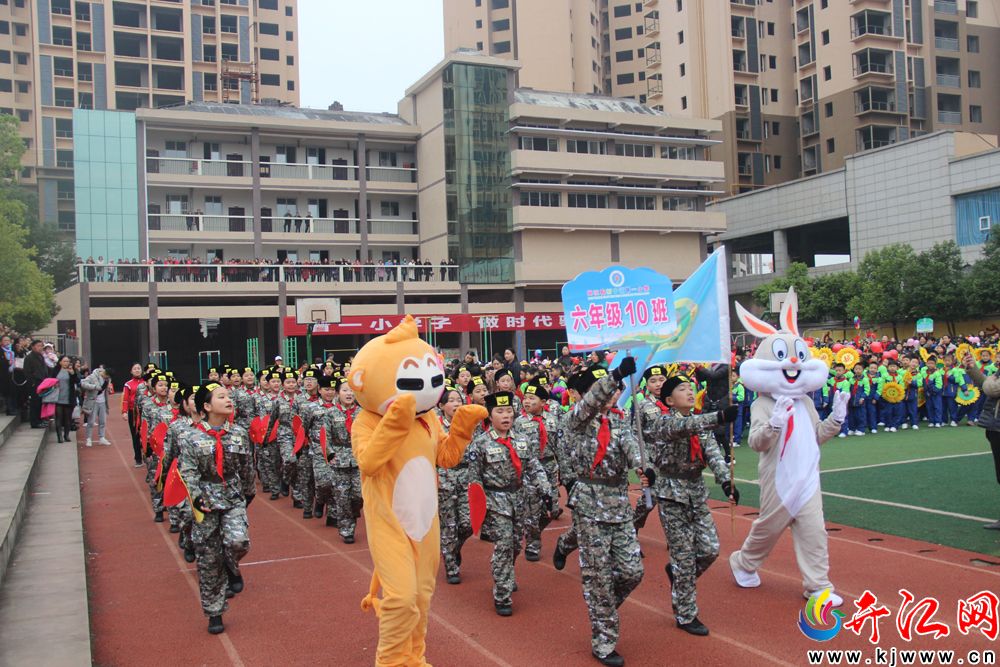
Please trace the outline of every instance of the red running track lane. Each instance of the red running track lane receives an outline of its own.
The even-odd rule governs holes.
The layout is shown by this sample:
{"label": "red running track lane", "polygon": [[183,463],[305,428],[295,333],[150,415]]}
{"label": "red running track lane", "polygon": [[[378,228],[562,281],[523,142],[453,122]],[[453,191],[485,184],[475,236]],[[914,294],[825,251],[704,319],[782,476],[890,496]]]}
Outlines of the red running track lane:
{"label": "red running track lane", "polygon": [[[243,562],[246,590],[230,602],[225,635],[209,636],[199,604],[194,566],[185,563],[167,524],[153,524],[143,469],[134,469],[127,427],[122,419],[112,417],[109,432],[113,447],[81,448],[80,462],[94,659],[95,665],[368,665],[373,663],[378,626],[373,615],[360,612],[359,602],[367,591],[372,570],[362,523],[356,544],[347,546],[323,520],[304,521],[287,497],[273,503],[262,495],[250,508],[252,550]],[[806,664],[806,649],[872,648],[866,640],[846,631],[823,646],[804,638],[795,626],[803,601],[790,538],[784,535],[762,572],[763,586],[755,590],[739,590],[732,581],[726,557],[742,542],[753,519],[753,508],[738,507],[734,536],[731,531],[728,507],[712,501],[722,543],[722,557],[699,581],[700,618],[712,629],[709,638],[691,637],[675,628],[664,569],[667,553],[663,531],[653,516],[641,533],[646,569],[643,582],[621,609],[622,638],[618,648],[631,665],[693,664],[708,665]],[[438,667],[457,665],[590,665],[589,627],[575,556],[561,573],[550,564],[555,537],[570,524],[566,514],[545,533],[542,562],[517,564],[519,590],[514,599],[514,617],[501,619],[493,612],[489,563],[491,545],[472,539],[464,549],[463,584],[449,587],[441,577],[432,605],[427,658]],[[974,649],[998,648],[974,629],[968,637],[958,633],[955,621],[956,601],[984,589],[1000,591],[1000,567],[978,566],[971,561],[995,559],[939,546],[832,525],[830,544],[832,571],[850,618],[853,600],[870,588],[894,613],[881,622],[882,647]],[[900,588],[910,589],[917,597],[936,596],[943,605],[936,618],[951,625],[952,636],[937,642],[922,638],[905,645],[894,628]]]}

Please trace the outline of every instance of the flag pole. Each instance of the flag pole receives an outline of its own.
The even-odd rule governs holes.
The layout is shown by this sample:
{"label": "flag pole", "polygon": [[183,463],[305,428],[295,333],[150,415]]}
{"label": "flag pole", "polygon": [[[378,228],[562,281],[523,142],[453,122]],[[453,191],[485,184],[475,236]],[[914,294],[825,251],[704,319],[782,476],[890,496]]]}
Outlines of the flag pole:
{"label": "flag pole", "polygon": [[[730,470],[730,486],[729,503],[731,526],[731,535],[735,536],[735,508],[736,504],[734,499],[733,490],[735,486],[735,451],[737,443],[733,442],[734,430],[734,424],[731,422],[728,426],[729,431],[730,453],[730,460],[729,464]],[[732,361],[735,360],[731,358],[731,365],[729,366],[728,377],[729,394],[727,400],[730,405],[732,401],[733,384],[732,381]]]}
{"label": "flag pole", "polygon": [[[648,467],[641,424],[641,415],[637,407],[637,383],[635,380],[635,373],[629,375],[631,395],[631,403],[633,426],[639,449],[641,464],[644,470]],[[653,507],[652,495],[650,487],[644,487],[643,492],[645,505],[647,510],[651,510]],[[652,357],[652,349],[644,362],[643,369],[647,367]],[[631,357],[631,349],[626,349],[626,355]]]}

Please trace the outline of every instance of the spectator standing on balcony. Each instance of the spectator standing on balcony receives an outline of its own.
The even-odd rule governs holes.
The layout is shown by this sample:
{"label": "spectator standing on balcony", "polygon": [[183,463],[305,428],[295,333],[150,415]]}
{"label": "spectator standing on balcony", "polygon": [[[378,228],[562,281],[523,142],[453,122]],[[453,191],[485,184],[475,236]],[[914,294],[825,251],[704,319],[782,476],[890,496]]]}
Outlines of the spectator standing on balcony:
{"label": "spectator standing on balcony", "polygon": [[288,234],[291,230],[292,220],[292,214],[290,210],[286,210],[284,217],[283,231]]}
{"label": "spectator standing on balcony", "polygon": [[307,211],[305,218],[305,232],[309,233],[313,232],[313,217],[311,211]]}
{"label": "spectator standing on balcony", "polygon": [[303,221],[302,217],[298,209],[296,209],[295,214],[295,218],[294,222],[295,228],[295,232],[297,233],[301,232],[301,228]]}
{"label": "spectator standing on balcony", "polygon": [[192,231],[197,230],[198,225],[196,217],[192,214],[188,214],[186,217],[186,227],[188,231]]}
{"label": "spectator standing on balcony", "polygon": [[440,269],[440,279],[443,283],[447,277],[446,273],[447,271],[447,260],[441,262]]}
{"label": "spectator standing on balcony", "polygon": [[429,282],[432,280],[433,274],[433,269],[429,260],[430,259],[424,259],[424,266],[425,280]]}

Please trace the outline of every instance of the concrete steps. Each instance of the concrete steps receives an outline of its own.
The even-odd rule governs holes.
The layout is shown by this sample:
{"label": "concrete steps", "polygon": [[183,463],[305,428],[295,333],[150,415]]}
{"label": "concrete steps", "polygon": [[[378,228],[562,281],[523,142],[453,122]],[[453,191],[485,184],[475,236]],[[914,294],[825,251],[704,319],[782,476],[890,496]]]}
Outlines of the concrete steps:
{"label": "concrete steps", "polygon": [[0,665],[46,665],[74,667],[91,664],[90,630],[77,445],[73,443],[59,444],[52,442],[50,431],[21,426],[0,449],[0,538],[4,539],[1,566],[4,572],[0,585]]}

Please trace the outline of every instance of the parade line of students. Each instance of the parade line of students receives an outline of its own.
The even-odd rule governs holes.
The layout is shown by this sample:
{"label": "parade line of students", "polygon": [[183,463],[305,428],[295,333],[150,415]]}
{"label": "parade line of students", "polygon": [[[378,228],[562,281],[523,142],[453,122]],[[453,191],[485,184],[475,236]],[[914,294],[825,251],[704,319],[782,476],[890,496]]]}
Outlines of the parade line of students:
{"label": "parade line of students", "polygon": [[[719,540],[707,506],[706,467],[732,502],[740,501],[727,465],[730,427],[734,446],[739,446],[753,397],[739,380],[739,366],[719,365],[675,364],[645,368],[635,404],[620,399],[626,377],[637,371],[630,356],[611,371],[600,356],[570,365],[518,362],[511,354],[484,367],[469,358],[450,364],[437,411],[446,432],[458,407],[472,402],[489,410],[457,467],[437,470],[442,555],[447,584],[461,584],[462,545],[474,534],[468,488],[478,484],[486,500],[479,537],[494,544],[491,566],[495,612],[504,617],[514,614],[515,562],[522,549],[528,562],[541,559],[543,529],[561,514],[559,485],[564,487],[573,523],[554,543],[553,565],[562,570],[570,553],[579,549],[583,595],[590,616],[592,655],[605,666],[625,664],[616,649],[619,633],[618,608],[644,577],[637,532],[653,509],[641,498],[634,507],[629,496],[630,475],[651,491],[671,552],[666,570],[677,627],[693,635],[706,636],[710,630],[699,620],[695,582],[719,556]],[[134,364],[123,394],[122,411],[129,423],[137,466],[145,466],[154,522],[167,522],[188,562],[197,562],[202,607],[212,634],[224,632],[222,617],[230,599],[245,589],[239,563],[251,547],[246,511],[259,489],[273,502],[289,496],[306,521],[325,518],[347,544],[353,543],[362,505],[359,470],[351,449],[351,428],[359,410],[346,378],[351,365],[329,362],[294,370],[277,365],[257,373],[251,368],[211,368],[203,386],[190,386],[152,365]],[[832,357],[829,383],[813,397],[820,416],[826,418],[836,389],[852,394],[841,436],[917,426],[922,417],[932,428],[974,419],[979,401],[952,354],[862,360],[856,350]],[[994,349],[982,349],[962,361],[995,375]],[[646,455],[645,468],[633,422],[636,410]]]}

